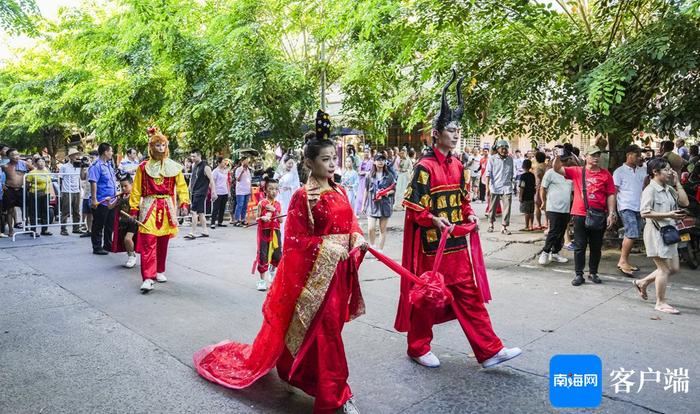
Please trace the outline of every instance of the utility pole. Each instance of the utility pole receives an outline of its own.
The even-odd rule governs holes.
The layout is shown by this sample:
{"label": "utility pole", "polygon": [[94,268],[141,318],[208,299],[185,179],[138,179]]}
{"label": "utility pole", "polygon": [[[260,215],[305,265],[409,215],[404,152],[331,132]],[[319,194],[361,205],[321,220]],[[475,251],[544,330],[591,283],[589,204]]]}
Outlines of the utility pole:
{"label": "utility pole", "polygon": [[320,52],[322,67],[320,82],[320,106],[325,113],[326,109],[326,73],[325,50],[325,39],[321,44],[321,54]]}
{"label": "utility pole", "polygon": [[[326,43],[324,38],[321,42],[320,57],[321,65],[320,90],[320,106],[322,111],[326,112],[326,62],[325,51]],[[324,2],[325,1],[321,0],[320,5],[320,14],[323,18],[324,14]]]}

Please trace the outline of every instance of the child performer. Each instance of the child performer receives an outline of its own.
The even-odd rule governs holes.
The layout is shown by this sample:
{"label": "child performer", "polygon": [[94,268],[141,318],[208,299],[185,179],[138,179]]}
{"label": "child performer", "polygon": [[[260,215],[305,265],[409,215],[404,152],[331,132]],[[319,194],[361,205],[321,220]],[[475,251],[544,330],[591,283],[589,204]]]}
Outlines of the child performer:
{"label": "child performer", "polygon": [[531,172],[532,166],[531,160],[527,159],[523,161],[522,167],[523,173],[521,176],[519,185],[520,189],[519,190],[520,212],[525,215],[525,228],[521,231],[531,231],[535,230],[533,223],[535,207],[536,180],[535,175]]}
{"label": "child performer", "polygon": [[357,414],[358,410],[352,399],[353,394],[347,382],[348,369],[341,332],[345,323],[363,313],[364,305],[360,291],[357,268],[367,247],[351,205],[344,190],[333,181],[336,165],[336,143],[330,139],[330,123],[327,115],[320,110],[317,115],[317,127],[321,125],[321,133],[311,131],[304,150],[305,165],[311,172],[304,186],[295,192],[291,201],[285,226],[284,252],[277,274],[263,306],[263,324],[252,345],[229,341],[206,347],[194,354],[194,363],[199,374],[211,381],[229,388],[240,389],[248,387],[275,367],[281,379],[315,398],[313,414],[332,414],[338,410],[345,413]]}
{"label": "child performer", "polygon": [[[282,254],[280,229],[281,217],[281,204],[275,199],[278,194],[278,180],[272,178],[275,171],[269,171],[264,177],[262,183],[264,197],[259,203],[257,207],[258,233],[257,231],[258,252],[256,263],[260,279],[257,284],[257,291],[266,291],[269,283],[271,284],[274,277],[274,273],[279,263]],[[273,270],[268,271],[270,265],[274,266]]]}
{"label": "child performer", "polygon": [[166,282],[165,267],[169,239],[173,237],[178,233],[176,201],[176,195],[181,208],[185,210],[189,208],[189,192],[182,172],[183,166],[169,158],[168,139],[157,127],[149,127],[148,131],[149,139],[149,160],[141,163],[137,169],[130,198],[130,216],[138,217],[143,226],[139,226],[136,250],[141,256],[141,271],[143,282],[140,289],[145,294],[154,289],[155,281]]}
{"label": "child performer", "polygon": [[120,184],[121,192],[119,196],[114,198],[108,205],[109,209],[118,209],[115,215],[112,248],[112,253],[127,252],[127,260],[124,267],[128,268],[132,268],[136,265],[135,238],[138,231],[138,225],[133,217],[129,216],[125,216],[122,212],[128,215],[130,211],[129,200],[133,184],[133,180],[130,174],[126,173],[118,173],[117,176]]}

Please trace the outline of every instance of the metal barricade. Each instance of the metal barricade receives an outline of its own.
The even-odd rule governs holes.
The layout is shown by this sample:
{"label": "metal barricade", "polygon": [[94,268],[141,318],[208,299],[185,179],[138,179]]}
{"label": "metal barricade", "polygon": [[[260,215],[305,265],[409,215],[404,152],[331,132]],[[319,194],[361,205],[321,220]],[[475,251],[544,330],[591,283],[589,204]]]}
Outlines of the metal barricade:
{"label": "metal barricade", "polygon": [[[37,232],[43,232],[52,227],[74,227],[87,225],[83,219],[82,190],[82,181],[79,173],[52,173],[48,171],[37,173],[29,173],[24,175],[21,213],[22,217],[22,231],[15,231],[11,240],[15,241],[18,234],[31,234],[33,238],[37,238]],[[68,177],[74,177],[78,182],[78,192],[63,192],[63,180]],[[74,214],[73,203],[70,197],[78,197],[78,222],[73,220]],[[64,194],[68,196],[66,219],[70,217],[70,221],[62,222],[64,214],[62,210]],[[38,191],[42,187],[44,191]]]}

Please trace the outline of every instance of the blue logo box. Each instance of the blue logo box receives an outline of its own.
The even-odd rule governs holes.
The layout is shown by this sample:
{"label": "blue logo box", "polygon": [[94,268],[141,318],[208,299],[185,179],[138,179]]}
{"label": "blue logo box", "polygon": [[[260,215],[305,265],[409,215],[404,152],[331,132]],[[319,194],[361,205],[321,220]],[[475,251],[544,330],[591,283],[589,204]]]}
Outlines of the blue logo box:
{"label": "blue logo box", "polygon": [[602,372],[602,360],[596,355],[568,355],[563,354],[554,356],[550,359],[549,380],[549,391],[550,401],[553,407],[562,408],[595,408],[601,404],[603,379]]}

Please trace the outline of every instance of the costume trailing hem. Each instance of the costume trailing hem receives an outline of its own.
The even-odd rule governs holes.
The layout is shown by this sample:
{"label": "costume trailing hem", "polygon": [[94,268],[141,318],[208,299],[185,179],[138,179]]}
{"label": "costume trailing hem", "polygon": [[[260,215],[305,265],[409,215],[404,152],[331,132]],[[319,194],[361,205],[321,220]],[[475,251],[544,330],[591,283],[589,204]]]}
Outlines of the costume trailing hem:
{"label": "costume trailing hem", "polygon": [[[194,355],[195,368],[204,378],[228,388],[239,389],[249,386],[272,369],[286,347],[294,354],[302,348],[305,341],[309,339],[308,330],[319,313],[319,309],[327,294],[330,283],[344,263],[339,261],[339,247],[349,248],[350,233],[360,232],[356,219],[349,204],[341,219],[352,224],[352,230],[342,234],[327,234],[323,236],[314,234],[314,226],[321,226],[310,217],[311,209],[307,195],[308,185],[294,193],[288,212],[282,258],[275,279],[263,305],[263,323],[252,345],[229,341],[203,348]],[[353,284],[347,310],[348,319],[358,316],[365,310],[355,269],[352,279]],[[363,255],[357,254],[348,259],[354,262],[352,268],[356,269]],[[328,197],[346,196],[339,190]],[[324,223],[332,228],[335,222],[325,219]],[[321,203],[321,194],[317,202]]]}

